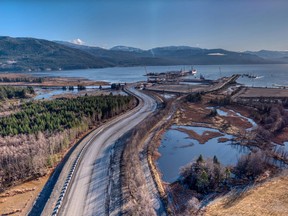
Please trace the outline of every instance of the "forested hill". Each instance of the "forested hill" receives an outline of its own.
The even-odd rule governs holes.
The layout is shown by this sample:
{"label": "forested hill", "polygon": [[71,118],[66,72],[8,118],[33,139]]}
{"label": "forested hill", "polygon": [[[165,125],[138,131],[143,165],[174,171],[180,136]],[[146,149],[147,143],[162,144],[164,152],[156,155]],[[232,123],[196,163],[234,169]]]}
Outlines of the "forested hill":
{"label": "forested hill", "polygon": [[96,57],[86,52],[46,40],[30,38],[22,38],[0,37],[0,71],[34,71],[68,69],[94,68],[114,66],[114,65],[106,61],[99,57]]}
{"label": "forested hill", "polygon": [[54,42],[41,39],[27,38],[0,37],[0,72],[19,71],[39,71],[60,70],[75,69],[98,68],[120,66],[168,65],[185,65],[208,64],[256,64],[281,63],[281,61],[265,59],[250,53],[245,53],[233,52],[221,49],[204,49],[185,46],[175,46],[155,48],[148,50],[143,50],[136,48],[122,46],[118,46],[111,49],[104,49],[97,47],[82,46],[66,42]]}

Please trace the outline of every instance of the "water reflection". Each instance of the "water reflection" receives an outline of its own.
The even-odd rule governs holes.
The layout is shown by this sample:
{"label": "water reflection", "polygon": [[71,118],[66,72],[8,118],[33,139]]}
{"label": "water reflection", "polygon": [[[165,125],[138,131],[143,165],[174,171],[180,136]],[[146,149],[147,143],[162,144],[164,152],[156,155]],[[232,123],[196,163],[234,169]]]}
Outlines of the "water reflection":
{"label": "water reflection", "polygon": [[196,139],[190,138],[186,133],[176,130],[179,128],[183,128],[191,130],[195,132],[200,135],[206,131],[213,132],[219,132],[219,130],[202,127],[178,126],[174,125],[168,130],[167,130],[163,137],[159,151],[161,153],[161,157],[157,160],[159,168],[163,175],[162,179],[167,182],[171,182],[175,181],[178,177],[179,173],[179,168],[185,165],[193,160],[197,159],[200,154],[205,158],[213,158],[214,155],[216,155],[220,162],[224,165],[235,164],[240,156],[249,152],[248,148],[243,146],[239,146],[232,143],[233,135],[224,134],[220,138],[225,138],[229,141],[222,142],[218,142],[219,137],[208,140],[205,144],[200,144]]}

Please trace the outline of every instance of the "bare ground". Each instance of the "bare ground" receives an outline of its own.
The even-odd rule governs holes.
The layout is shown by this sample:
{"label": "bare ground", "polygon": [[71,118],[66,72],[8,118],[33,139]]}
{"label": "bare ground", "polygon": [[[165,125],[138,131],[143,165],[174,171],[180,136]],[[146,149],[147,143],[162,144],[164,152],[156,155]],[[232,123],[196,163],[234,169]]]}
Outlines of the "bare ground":
{"label": "bare ground", "polygon": [[0,194],[0,215],[27,215],[29,209],[32,205],[35,198],[39,193],[49,177],[49,175],[45,176],[35,180],[29,181],[17,186],[12,187]]}

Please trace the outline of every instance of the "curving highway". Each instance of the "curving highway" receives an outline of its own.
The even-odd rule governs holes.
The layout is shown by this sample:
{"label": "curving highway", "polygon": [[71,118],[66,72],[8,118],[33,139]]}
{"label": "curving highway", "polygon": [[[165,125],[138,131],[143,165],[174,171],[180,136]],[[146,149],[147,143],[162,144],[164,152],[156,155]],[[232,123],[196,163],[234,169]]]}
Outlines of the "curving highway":
{"label": "curving highway", "polygon": [[135,109],[106,124],[102,127],[95,131],[91,142],[84,152],[70,183],[69,189],[66,193],[58,215],[80,216],[81,215],[119,215],[121,204],[120,198],[114,195],[113,191],[120,190],[120,184],[119,180],[120,174],[120,163],[119,163],[121,152],[121,145],[116,145],[122,142],[121,141],[125,133],[134,127],[156,109],[156,101],[150,97],[138,91],[131,87],[128,91],[140,98],[140,105]]}

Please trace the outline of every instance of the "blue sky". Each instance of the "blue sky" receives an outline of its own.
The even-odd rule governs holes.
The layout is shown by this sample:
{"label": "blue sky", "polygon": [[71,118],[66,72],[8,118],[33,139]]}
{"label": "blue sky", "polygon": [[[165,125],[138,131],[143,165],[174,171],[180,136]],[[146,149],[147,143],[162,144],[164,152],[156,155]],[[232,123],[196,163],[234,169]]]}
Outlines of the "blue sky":
{"label": "blue sky", "polygon": [[266,49],[273,50],[288,50],[288,0],[153,0],[37,0],[0,0],[0,35],[16,37],[33,37],[54,40],[72,41],[78,38],[87,45],[98,46],[108,48],[118,45],[123,45],[137,47],[145,49],[162,46],[177,45],[185,45],[204,48],[222,48],[235,51],[256,50]]}

